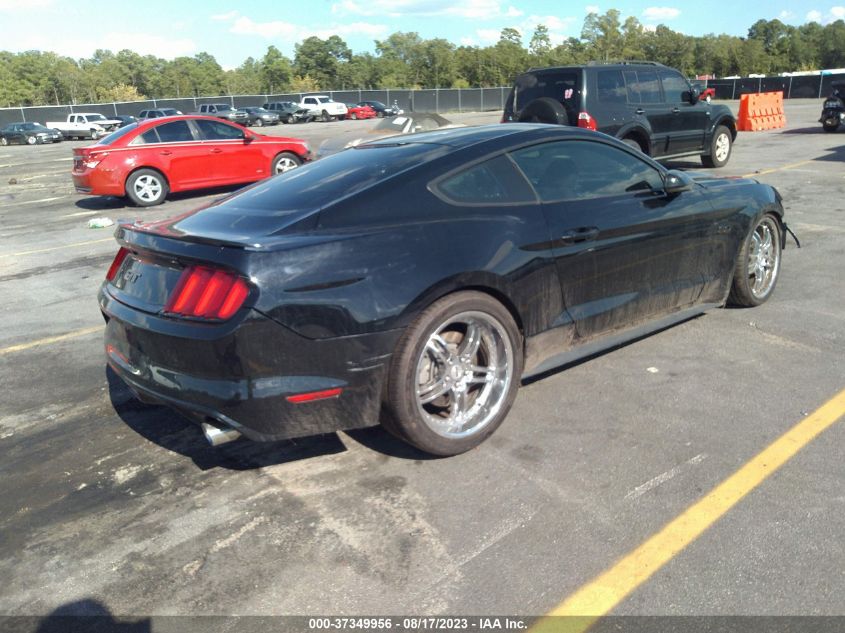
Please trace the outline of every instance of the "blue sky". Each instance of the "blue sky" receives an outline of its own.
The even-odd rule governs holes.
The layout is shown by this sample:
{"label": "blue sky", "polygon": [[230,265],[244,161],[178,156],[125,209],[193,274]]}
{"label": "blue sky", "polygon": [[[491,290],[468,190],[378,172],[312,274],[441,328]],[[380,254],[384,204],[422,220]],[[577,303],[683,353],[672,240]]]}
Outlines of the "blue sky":
{"label": "blue sky", "polygon": [[229,0],[160,1],[94,2],[87,0],[0,0],[0,48],[16,52],[33,49],[53,51],[76,58],[90,56],[97,47],[116,51],[126,47],[143,54],[153,54],[167,58],[204,51],[214,55],[224,68],[233,68],[249,56],[260,57],[271,43],[292,57],[295,43],[313,34],[324,38],[336,33],[356,52],[374,51],[373,41],[396,31],[415,31],[425,38],[442,37],[458,44],[494,44],[502,27],[518,27],[527,42],[536,24],[545,23],[555,40],[579,35],[585,15],[590,11],[602,13],[613,7],[625,16],[633,15],[649,27],[662,23],[686,34],[724,33],[744,36],[754,20],[778,18],[796,26],[812,20],[823,24],[845,17],[845,7],[811,0],[773,1],[760,3],[689,0],[620,0],[611,4],[597,3],[508,0],[307,0],[303,2],[253,0],[236,2]]}

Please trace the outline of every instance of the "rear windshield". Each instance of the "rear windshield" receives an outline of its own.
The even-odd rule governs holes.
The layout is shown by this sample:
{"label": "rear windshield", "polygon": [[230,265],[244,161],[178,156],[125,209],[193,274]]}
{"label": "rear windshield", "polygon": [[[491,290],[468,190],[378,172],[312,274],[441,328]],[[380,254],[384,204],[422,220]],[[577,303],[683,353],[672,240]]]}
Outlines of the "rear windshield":
{"label": "rear windshield", "polygon": [[579,74],[576,70],[568,72],[538,73],[526,73],[517,77],[513,93],[514,97],[513,111],[520,111],[533,100],[544,97],[550,97],[561,103],[572,104],[574,109],[580,96]]}
{"label": "rear windshield", "polygon": [[134,122],[126,126],[119,128],[110,134],[100,139],[96,144],[99,145],[109,145],[123,136],[133,131],[138,127],[138,123]]}
{"label": "rear windshield", "polygon": [[423,143],[364,145],[348,149],[296,169],[285,172],[251,187],[227,200],[220,206],[232,206],[245,213],[257,215],[272,215],[298,210],[316,209],[354,193],[399,173],[410,167],[433,160],[447,153],[450,149],[445,146]]}

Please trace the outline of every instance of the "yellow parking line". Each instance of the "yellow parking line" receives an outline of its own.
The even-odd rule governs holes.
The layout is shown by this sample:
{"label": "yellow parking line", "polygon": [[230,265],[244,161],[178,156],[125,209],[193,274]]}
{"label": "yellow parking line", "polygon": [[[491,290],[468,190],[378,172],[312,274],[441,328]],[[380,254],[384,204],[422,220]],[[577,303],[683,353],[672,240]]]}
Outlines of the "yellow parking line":
{"label": "yellow parking line", "polygon": [[758,171],[740,176],[743,178],[748,178],[756,176],[763,175],[780,171],[790,169],[804,165],[814,161],[812,158],[807,160],[801,161],[794,163],[775,168],[764,170]]}
{"label": "yellow parking line", "polygon": [[41,249],[39,249],[7,254],[0,254],[0,257],[15,257],[32,254],[48,252],[68,248],[100,243],[111,241],[115,241],[113,237],[108,238],[79,242]]}
{"label": "yellow parking line", "polygon": [[601,617],[607,614],[731,509],[804,447],[845,415],[845,388],[813,413],[798,423],[760,452],[737,471],[639,546],[593,580],[570,595],[551,612],[549,616],[579,616],[560,620],[552,618],[539,621],[532,631],[565,631],[569,633],[580,633],[587,630]]}
{"label": "yellow parking line", "polygon": [[102,330],[103,326],[98,324],[98,326],[81,329],[61,335],[43,338],[37,340],[11,346],[4,348],[0,348],[0,356],[30,349],[39,346],[46,345],[58,342],[91,334]]}

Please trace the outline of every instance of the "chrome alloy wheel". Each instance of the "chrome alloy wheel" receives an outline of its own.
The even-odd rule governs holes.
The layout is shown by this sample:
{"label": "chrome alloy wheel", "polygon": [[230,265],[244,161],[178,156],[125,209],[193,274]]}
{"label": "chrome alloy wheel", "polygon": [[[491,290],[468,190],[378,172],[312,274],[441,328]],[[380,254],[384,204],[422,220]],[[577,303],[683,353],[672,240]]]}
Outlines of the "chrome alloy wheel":
{"label": "chrome alloy wheel", "polygon": [[275,173],[277,174],[285,172],[295,168],[299,166],[297,162],[292,159],[288,157],[281,157],[277,162],[275,168]]}
{"label": "chrome alloy wheel", "polygon": [[727,133],[722,133],[717,138],[715,144],[715,158],[720,162],[727,160],[730,150],[730,140]]}
{"label": "chrome alloy wheel", "polygon": [[779,229],[774,225],[775,221],[771,216],[766,216],[759,223],[752,234],[748,252],[748,275],[752,294],[758,299],[765,298],[774,286],[779,270],[781,251],[779,240]]}
{"label": "chrome alloy wheel", "polygon": [[478,433],[494,419],[507,398],[514,372],[514,351],[505,327],[495,318],[487,313],[471,311],[451,316],[431,334],[417,362],[415,383],[417,406],[426,425],[438,435],[452,439],[462,438]]}
{"label": "chrome alloy wheel", "polygon": [[163,189],[162,184],[154,175],[145,174],[136,179],[132,186],[137,197],[145,202],[154,202],[158,200],[162,194]]}

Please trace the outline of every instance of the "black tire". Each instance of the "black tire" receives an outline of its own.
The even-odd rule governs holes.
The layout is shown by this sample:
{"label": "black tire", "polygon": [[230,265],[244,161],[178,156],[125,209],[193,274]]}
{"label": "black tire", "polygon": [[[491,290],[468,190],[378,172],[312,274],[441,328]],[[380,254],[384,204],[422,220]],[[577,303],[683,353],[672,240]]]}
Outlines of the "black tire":
{"label": "black tire", "polygon": [[332,117],[330,116],[326,110],[323,110],[321,114],[321,121],[326,122],[330,121]]}
{"label": "black tire", "polygon": [[828,124],[827,122],[823,122],[823,130],[830,133],[832,132],[836,132],[839,126],[839,124],[838,123]]}
{"label": "black tire", "polygon": [[710,147],[710,154],[701,156],[702,163],[705,167],[716,168],[720,168],[727,164],[731,156],[733,138],[729,129],[726,126],[720,125],[714,130],[711,140]]}
{"label": "black tire", "polygon": [[358,117],[357,116],[355,113],[350,113],[349,116],[350,119],[353,120],[357,120]]}
{"label": "black tire", "polygon": [[289,124],[293,123],[294,119],[292,114],[289,114],[284,117],[283,122],[283,123],[288,124]]}
{"label": "black tire", "polygon": [[264,125],[264,123],[262,119],[261,118],[257,118],[254,123],[256,127],[263,127]]}
{"label": "black tire", "polygon": [[705,98],[706,103],[710,104],[712,100],[712,99],[711,95],[707,95]]}
{"label": "black tire", "polygon": [[36,145],[38,142],[37,137],[33,136],[27,136],[26,139],[26,143],[29,145]]}
{"label": "black tire", "polygon": [[169,187],[166,179],[159,171],[144,168],[133,172],[127,179],[125,186],[126,195],[137,207],[149,207],[163,203],[169,193]]}
{"label": "black tire", "polygon": [[385,117],[385,113],[382,111],[378,111],[377,114],[377,118],[383,118]]}
{"label": "black tire", "polygon": [[[754,307],[762,304],[772,295],[778,279],[781,262],[782,246],[782,231],[780,221],[772,213],[767,213],[754,223],[751,230],[741,246],[735,266],[731,290],[728,301],[731,305],[742,307]],[[769,256],[765,252],[765,240],[767,234],[771,240]],[[767,260],[772,264],[768,266],[757,266],[761,260]],[[764,270],[762,275],[757,271]]]}
{"label": "black tire", "polygon": [[[386,386],[383,426],[401,439],[430,454],[444,456],[459,454],[478,446],[498,428],[507,415],[516,396],[522,371],[523,356],[521,335],[509,311],[495,299],[483,293],[472,291],[463,291],[442,298],[425,309],[405,331],[392,358]],[[469,417],[456,416],[457,430],[447,426],[453,409]],[[434,339],[444,344],[435,350]],[[484,379],[476,379],[475,374],[484,372]],[[477,336],[468,337],[471,327]],[[424,375],[430,384],[419,382]]]}
{"label": "black tire", "polygon": [[5,146],[7,146],[9,143],[8,139],[4,136],[0,137],[0,145]]}
{"label": "black tire", "polygon": [[564,105],[552,98],[548,97],[542,97],[529,102],[527,106],[519,113],[518,122],[529,122],[544,123],[562,125],[571,125],[570,117]]}
{"label": "black tire", "polygon": [[290,152],[282,152],[274,158],[271,164],[271,176],[276,174],[285,172],[300,166],[302,164],[302,160],[297,156]]}

